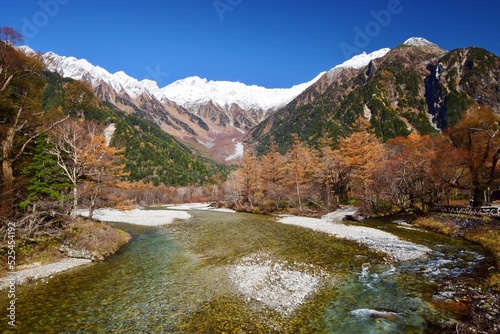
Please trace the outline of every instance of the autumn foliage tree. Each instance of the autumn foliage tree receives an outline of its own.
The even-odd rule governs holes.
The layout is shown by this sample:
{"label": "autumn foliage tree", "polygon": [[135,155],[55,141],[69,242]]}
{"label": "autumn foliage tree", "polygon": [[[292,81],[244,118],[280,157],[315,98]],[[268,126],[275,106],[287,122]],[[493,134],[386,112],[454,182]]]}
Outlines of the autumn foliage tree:
{"label": "autumn foliage tree", "polygon": [[1,156],[2,169],[0,177],[0,215],[5,218],[12,215],[15,196],[15,179],[14,168],[24,154],[27,147],[38,135],[41,124],[41,96],[43,88],[43,83],[40,79],[40,75],[43,69],[43,64],[35,57],[29,57],[14,47],[13,43],[21,41],[23,37],[8,27],[0,27],[0,34],[0,84],[0,126]]}
{"label": "autumn foliage tree", "polygon": [[391,140],[386,144],[387,154],[387,159],[380,165],[375,174],[375,178],[380,191],[380,199],[395,206],[400,210],[424,211],[444,198],[447,188],[445,184],[440,181],[438,170],[441,165],[438,158],[438,147],[441,142],[440,138],[433,138],[427,135],[421,135],[413,133],[406,137],[399,137]]}
{"label": "autumn foliage tree", "polygon": [[493,183],[499,179],[500,173],[498,163],[500,156],[500,117],[488,108],[480,105],[475,105],[467,111],[465,115],[455,126],[448,130],[448,135],[451,141],[450,151],[453,155],[456,173],[453,178],[448,178],[447,181],[451,186],[461,189],[467,189],[471,191],[471,196],[474,206],[481,206],[489,202],[489,188]]}
{"label": "autumn foliage tree", "polygon": [[314,158],[310,149],[304,146],[300,141],[297,134],[292,134],[292,146],[287,153],[287,166],[286,168],[288,181],[291,186],[295,190],[298,206],[301,211],[303,210],[303,193],[305,185],[312,180],[314,162]]}
{"label": "autumn foliage tree", "polygon": [[120,163],[119,156],[123,151],[106,145],[106,140],[102,135],[102,128],[94,122],[90,122],[79,119],[71,119],[66,122],[57,126],[52,132],[52,144],[50,152],[57,158],[57,163],[72,185],[72,190],[73,202],[71,210],[71,215],[76,216],[78,209],[78,203],[81,198],[79,190],[79,185],[85,182],[86,190],[90,204],[90,208],[89,212],[91,217],[104,184],[111,182],[117,178],[124,175],[123,171],[124,165]]}
{"label": "autumn foliage tree", "polygon": [[284,195],[286,171],[286,157],[279,153],[275,142],[271,142],[269,152],[260,158],[260,166],[261,170],[260,174],[262,194],[263,198],[267,199],[278,208],[281,201],[284,200]]}
{"label": "autumn foliage tree", "polygon": [[331,145],[332,140],[327,137],[323,137],[319,143],[319,148],[317,154],[317,163],[313,177],[321,190],[324,203],[327,210],[331,210],[335,208],[339,205],[339,198],[347,198],[348,178],[349,168],[350,167],[342,163],[342,159],[339,150],[333,149]]}
{"label": "autumn foliage tree", "polygon": [[89,218],[93,218],[93,213],[100,203],[110,204],[111,200],[115,201],[120,199],[115,197],[107,196],[110,188],[117,186],[122,177],[127,175],[124,171],[125,164],[122,162],[123,158],[124,148],[118,149],[107,144],[106,138],[102,134],[104,129],[95,122],[87,124],[88,137],[88,145],[82,149],[80,147],[81,163],[84,167],[83,187],[83,197],[87,200],[89,209]]}
{"label": "autumn foliage tree", "polygon": [[364,208],[370,210],[373,201],[370,197],[371,194],[369,190],[372,185],[372,175],[375,170],[381,163],[384,157],[384,147],[380,140],[376,137],[367,120],[363,118],[358,118],[354,125],[354,131],[350,136],[340,139],[338,149],[341,159],[340,164],[347,172],[350,187],[354,196],[361,200]]}
{"label": "autumn foliage tree", "polygon": [[256,194],[259,190],[259,169],[257,163],[257,158],[252,152],[246,151],[240,163],[240,173],[238,174],[241,187],[241,194],[246,202],[253,206],[254,200]]}

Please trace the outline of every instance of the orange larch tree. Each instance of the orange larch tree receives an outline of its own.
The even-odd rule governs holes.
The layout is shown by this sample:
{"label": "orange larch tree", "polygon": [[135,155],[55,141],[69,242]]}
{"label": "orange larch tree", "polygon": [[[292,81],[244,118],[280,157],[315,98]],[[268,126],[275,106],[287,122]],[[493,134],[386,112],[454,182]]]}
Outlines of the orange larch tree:
{"label": "orange larch tree", "polygon": [[448,130],[448,134],[451,141],[453,151],[455,158],[455,168],[460,171],[459,176],[452,179],[447,179],[450,185],[457,188],[470,190],[472,202],[474,206],[481,206],[488,203],[489,191],[489,187],[500,179],[500,172],[498,164],[500,157],[500,117],[487,107],[479,105],[474,105],[469,109],[461,120],[453,127]]}
{"label": "orange larch tree", "polygon": [[313,167],[315,163],[313,154],[310,149],[303,145],[300,141],[297,134],[291,134],[292,138],[292,146],[287,153],[287,177],[289,183],[294,189],[300,211],[303,211],[303,201],[302,203],[304,189],[303,189],[306,184],[312,180],[313,172]]}
{"label": "orange larch tree", "polygon": [[[339,197],[346,198],[347,185],[346,182],[347,168],[341,164],[341,161],[338,150],[334,150],[331,146],[331,139],[327,137],[323,137],[319,142],[319,148],[317,154],[317,162],[314,169],[314,181],[317,182],[322,190],[322,195],[326,210],[334,209],[339,203]],[[337,198],[334,200],[334,196]]]}
{"label": "orange larch tree", "polygon": [[372,182],[372,174],[384,159],[385,151],[384,146],[381,142],[375,135],[372,130],[368,121],[363,118],[358,118],[354,124],[353,133],[349,136],[339,140],[338,151],[341,161],[340,165],[345,168],[348,174],[349,184],[355,197],[363,201],[363,207],[368,210],[371,210],[371,202],[369,190]]}
{"label": "orange larch tree", "polygon": [[285,186],[286,160],[284,156],[278,152],[276,143],[272,142],[269,150],[265,155],[260,158],[261,173],[260,174],[262,192],[263,198],[273,200],[275,204],[283,199],[283,194]]}
{"label": "orange larch tree", "polygon": [[245,150],[243,157],[239,164],[238,177],[239,183],[241,184],[241,188],[243,200],[252,206],[255,201],[255,197],[259,190],[259,183],[260,165],[257,158],[253,152]]}

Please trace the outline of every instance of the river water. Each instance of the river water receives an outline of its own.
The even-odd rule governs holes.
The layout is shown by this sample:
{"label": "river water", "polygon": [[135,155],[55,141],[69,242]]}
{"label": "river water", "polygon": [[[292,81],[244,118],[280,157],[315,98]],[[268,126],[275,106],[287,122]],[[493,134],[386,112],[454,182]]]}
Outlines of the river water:
{"label": "river water", "polygon": [[[468,243],[412,228],[402,223],[368,221],[364,223],[434,249],[428,257],[401,263],[387,263],[382,254],[376,254],[354,242],[335,238],[326,234],[275,222],[272,217],[256,215],[200,211],[191,211],[192,218],[163,227],[147,227],[116,223],[134,235],[133,241],[117,254],[105,262],[94,263],[55,275],[47,281],[16,288],[16,330],[8,326],[6,316],[0,323],[0,330],[6,333],[192,333],[200,332],[215,333],[439,333],[437,325],[451,322],[459,316],[433,297],[441,283],[459,280],[470,280],[481,272],[487,264],[482,250]],[[241,269],[249,277],[265,272],[268,281],[258,281],[261,285],[269,283],[271,287],[257,287],[250,279],[235,283]],[[4,292],[0,300],[0,307],[6,311],[8,301]],[[288,298],[303,291],[309,292],[306,297]],[[279,308],[269,298],[282,300]]]}

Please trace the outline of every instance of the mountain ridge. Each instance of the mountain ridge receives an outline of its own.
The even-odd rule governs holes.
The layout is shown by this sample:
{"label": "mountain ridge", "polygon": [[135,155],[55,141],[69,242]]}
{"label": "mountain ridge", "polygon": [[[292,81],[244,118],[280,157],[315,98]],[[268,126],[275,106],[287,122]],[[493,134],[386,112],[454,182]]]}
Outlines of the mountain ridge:
{"label": "mountain ridge", "polygon": [[[262,131],[263,127],[269,127],[273,121],[263,125],[268,119],[285,120],[282,115],[273,118],[274,114],[282,110],[287,110],[291,113],[295,108],[302,108],[302,114],[299,118],[306,117],[310,111],[308,106],[318,103],[324,104],[324,93],[330,91],[337,100],[345,93],[349,93],[355,86],[368,80],[381,63],[381,59],[398,52],[398,47],[393,49],[385,48],[368,53],[364,52],[349,59],[327,71],[322,72],[308,82],[287,88],[267,88],[255,85],[250,86],[240,82],[214,81],[194,76],[178,80],[161,88],[155,81],[148,79],[138,80],[121,71],[112,74],[103,68],[92,64],[86,60],[73,57],[60,56],[52,52],[44,53],[42,57],[48,69],[63,76],[85,81],[92,85],[98,97],[129,113],[135,113],[157,123],[162,129],[190,147],[211,158],[224,163],[228,158],[235,157],[235,152],[240,152],[241,144],[250,131],[254,135]],[[429,50],[442,50],[436,45],[421,37],[411,37],[401,45]],[[372,102],[366,102],[364,108],[369,115]],[[25,46],[23,52],[35,52]],[[353,80],[357,83],[350,86],[346,84]],[[289,126],[284,125],[284,131],[289,131]],[[358,74],[366,70],[364,77]],[[309,121],[304,118],[304,125]],[[354,108],[361,107],[356,104]]]}
{"label": "mountain ridge", "polygon": [[[125,112],[137,114],[156,123],[166,132],[172,135],[182,143],[219,162],[227,163],[241,156],[241,144],[247,132],[277,110],[285,106],[316,82],[324,79],[329,71],[322,72],[308,82],[287,88],[267,88],[254,85],[249,86],[239,82],[213,81],[196,77],[190,77],[176,81],[164,87],[160,88],[156,82],[150,79],[138,80],[121,71],[112,74],[102,67],[94,65],[84,59],[57,55],[53,51],[41,55],[48,70],[65,77],[85,81],[91,85],[99,99],[113,104]],[[368,54],[364,53],[336,66],[337,70],[341,68],[362,66],[388,51],[384,50]],[[36,53],[27,46],[19,47],[26,53]]]}
{"label": "mountain ridge", "polygon": [[[103,81],[110,85],[115,91],[127,93],[130,97],[135,98],[140,95],[146,93],[163,102],[172,101],[184,107],[211,101],[221,107],[237,104],[244,109],[255,109],[272,110],[285,105],[324,75],[337,68],[359,68],[368,64],[371,60],[385,55],[390,49],[384,48],[368,54],[364,52],[327,71],[321,72],[309,81],[286,88],[268,88],[256,85],[247,85],[243,83],[223,80],[217,81],[211,80],[197,76],[193,76],[177,80],[163,87],[159,87],[155,81],[148,79],[139,80],[127,75],[123,70],[111,73],[98,65],[94,65],[85,59],[81,59],[71,56],[61,56],[51,51],[41,55],[48,69],[66,77],[89,82],[94,87]],[[36,53],[28,46],[19,47],[25,52]]]}
{"label": "mountain ridge", "polygon": [[279,144],[279,148],[283,153],[291,144],[290,133],[296,133],[301,141],[312,146],[324,135],[332,139],[332,146],[340,137],[349,135],[353,123],[357,118],[362,117],[369,121],[377,137],[385,141],[398,136],[406,136],[410,133],[431,134],[437,131],[442,131],[458,122],[465,111],[472,105],[476,103],[483,105],[500,115],[500,58],[487,50],[475,47],[464,48],[447,51],[422,38],[410,38],[381,57],[370,61],[368,65],[357,70],[351,69],[339,69],[331,72],[331,78],[323,78],[311,86],[284,108],[278,110],[251,130],[246,138],[247,144],[255,147],[258,153],[264,153],[272,142]]}

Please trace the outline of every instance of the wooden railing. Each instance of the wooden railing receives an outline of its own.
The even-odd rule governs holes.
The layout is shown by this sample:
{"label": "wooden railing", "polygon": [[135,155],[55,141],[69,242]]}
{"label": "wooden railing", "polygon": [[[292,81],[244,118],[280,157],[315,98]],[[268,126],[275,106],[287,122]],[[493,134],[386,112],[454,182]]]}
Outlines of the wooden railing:
{"label": "wooden railing", "polygon": [[435,206],[430,209],[430,211],[437,212],[456,214],[477,215],[500,217],[500,209],[497,207],[487,206],[489,207],[472,207],[450,206]]}

